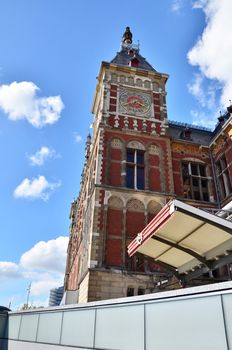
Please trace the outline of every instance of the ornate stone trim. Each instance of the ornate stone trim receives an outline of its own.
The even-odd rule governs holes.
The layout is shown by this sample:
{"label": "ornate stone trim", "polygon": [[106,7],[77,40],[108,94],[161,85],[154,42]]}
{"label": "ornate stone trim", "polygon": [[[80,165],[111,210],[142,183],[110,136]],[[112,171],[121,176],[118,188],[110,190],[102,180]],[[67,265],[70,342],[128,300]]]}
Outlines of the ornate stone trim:
{"label": "ornate stone trim", "polygon": [[123,209],[123,202],[119,197],[113,196],[111,197],[110,197],[108,201],[108,205],[110,208]]}
{"label": "ornate stone trim", "polygon": [[139,212],[143,212],[145,211],[145,207],[143,203],[140,201],[136,199],[132,199],[134,198],[130,199],[127,203],[127,210],[130,211]]}
{"label": "ornate stone trim", "polygon": [[145,152],[145,148],[144,145],[137,141],[131,141],[127,144],[127,148],[135,149],[144,150]]}
{"label": "ornate stone trim", "polygon": [[116,115],[114,121],[114,127],[117,128],[119,127],[119,116]]}
{"label": "ornate stone trim", "polygon": [[191,157],[185,157],[181,159],[181,161],[185,161],[199,163],[203,164],[208,165],[208,164],[201,160],[197,158]]}
{"label": "ornate stone trim", "polygon": [[149,150],[149,154],[156,155],[160,155],[161,151],[160,153],[160,149],[159,146],[155,145],[150,145]]}
{"label": "ornate stone trim", "polygon": [[147,208],[148,213],[153,214],[155,214],[159,212],[160,211],[162,207],[161,207],[160,203],[157,202],[153,200],[149,202]]}
{"label": "ornate stone trim", "polygon": [[113,139],[112,139],[110,144],[111,148],[118,149],[122,149],[122,143],[120,139],[115,139],[117,138]]}

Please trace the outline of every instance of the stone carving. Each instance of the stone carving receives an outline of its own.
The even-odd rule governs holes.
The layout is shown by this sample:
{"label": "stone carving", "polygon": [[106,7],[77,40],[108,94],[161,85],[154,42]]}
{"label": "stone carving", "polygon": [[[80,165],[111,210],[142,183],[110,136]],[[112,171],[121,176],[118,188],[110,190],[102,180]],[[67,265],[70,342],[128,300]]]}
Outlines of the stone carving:
{"label": "stone carving", "polygon": [[121,140],[117,139],[112,139],[111,142],[111,148],[122,149],[122,144]]}
{"label": "stone carving", "polygon": [[130,199],[127,203],[127,210],[130,211],[140,212],[144,212],[145,210],[144,204],[140,201],[136,199]]}
{"label": "stone carving", "polygon": [[129,125],[129,121],[127,116],[125,117],[124,118],[124,125],[125,129],[128,129]]}
{"label": "stone carving", "polygon": [[203,155],[207,155],[208,157],[208,150],[204,150],[204,149],[201,150],[200,151],[199,146],[191,145],[186,144],[188,143],[181,144],[183,143],[173,143],[172,148],[173,152],[176,152],[180,154],[189,154],[200,157],[203,157]]}
{"label": "stone carving", "polygon": [[154,214],[158,213],[161,209],[161,205],[155,201],[153,200],[149,202],[147,208],[148,213],[153,214]]}
{"label": "stone carving", "polygon": [[163,135],[166,135],[166,133],[168,126],[166,122],[164,121],[161,125],[161,133],[159,134]]}
{"label": "stone carving", "polygon": [[136,119],[134,119],[133,122],[133,128],[136,132],[138,129],[138,123]]}
{"label": "stone carving", "polygon": [[113,196],[111,197],[110,197],[108,201],[108,205],[110,208],[123,209],[123,202],[119,197]]}
{"label": "stone carving", "polygon": [[149,150],[149,154],[156,155],[160,155],[160,148],[156,145],[150,145]]}
{"label": "stone carving", "polygon": [[147,123],[145,119],[143,119],[142,124],[142,131],[144,131],[145,132],[147,128]]}
{"label": "stone carving", "polygon": [[144,150],[145,152],[145,148],[144,145],[137,141],[131,141],[127,144],[127,148],[135,149]]}
{"label": "stone carving", "polygon": [[157,134],[156,131],[156,125],[157,124],[153,123],[151,125],[151,133],[152,135],[156,135]]}
{"label": "stone carving", "polygon": [[115,115],[117,116],[115,116],[114,127],[118,128],[119,126],[119,116]]}

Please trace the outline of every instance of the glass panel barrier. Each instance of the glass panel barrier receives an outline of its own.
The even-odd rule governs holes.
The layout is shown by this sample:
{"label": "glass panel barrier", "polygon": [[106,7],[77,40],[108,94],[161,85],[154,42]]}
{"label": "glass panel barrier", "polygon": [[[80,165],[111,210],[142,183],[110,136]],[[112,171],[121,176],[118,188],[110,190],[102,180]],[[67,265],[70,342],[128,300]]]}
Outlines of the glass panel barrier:
{"label": "glass panel barrier", "polygon": [[114,349],[126,350],[130,349],[137,350],[144,350],[144,305],[134,305],[132,306],[126,306],[116,307],[97,309],[96,326],[95,344],[95,348]]}
{"label": "glass panel barrier", "polygon": [[65,311],[63,317],[63,323],[61,339],[61,345],[65,345],[85,347],[93,347],[94,335],[95,309],[90,310],[83,310],[69,311]]}
{"label": "glass panel barrier", "polygon": [[19,331],[21,319],[22,316],[20,315],[13,315],[9,317],[8,326],[8,337],[9,339],[13,339],[17,340],[19,336]]}
{"label": "glass panel barrier", "polygon": [[[208,293],[210,288],[213,290],[213,286],[192,287],[192,295],[185,289],[182,296],[180,291],[166,292],[170,294],[163,299],[160,293],[157,299],[155,294],[150,296],[138,297],[131,299],[126,298],[113,305],[109,301],[65,308],[55,308],[42,311],[21,312],[9,314],[8,320],[9,324],[8,328],[9,342],[5,340],[0,343],[0,349],[4,344],[6,350],[13,344],[14,349],[31,349],[36,348],[44,350],[57,347],[65,349],[78,348],[83,349],[132,350],[194,350],[198,349],[223,350],[232,349],[232,334],[231,330],[232,320],[232,296],[231,289],[225,290],[220,287],[223,292],[215,288],[216,294]],[[4,333],[3,318],[0,314],[0,335]],[[232,284],[228,282],[230,289]]]}
{"label": "glass panel barrier", "polygon": [[226,323],[225,328],[227,335],[229,349],[231,349],[232,347],[232,308],[232,295],[231,293],[229,294],[222,295],[222,300],[224,312],[225,322]]}
{"label": "glass panel barrier", "polygon": [[20,327],[19,340],[32,341],[34,342],[36,339],[36,337],[38,322],[39,315],[38,314],[34,314],[30,315],[25,314],[23,315],[22,316],[21,325]]}
{"label": "glass panel barrier", "polygon": [[49,312],[51,313],[43,313],[40,315],[39,322],[37,338],[37,341],[40,342],[58,344],[60,343],[61,326],[62,318],[62,312],[57,312],[53,313]]}
{"label": "glass panel barrier", "polygon": [[146,350],[152,350],[156,349],[163,350],[168,350],[172,349],[185,350],[207,349],[214,350],[227,350],[224,326],[220,296],[214,296],[212,297],[197,298],[160,302],[151,304],[147,304],[145,308],[146,320]]}

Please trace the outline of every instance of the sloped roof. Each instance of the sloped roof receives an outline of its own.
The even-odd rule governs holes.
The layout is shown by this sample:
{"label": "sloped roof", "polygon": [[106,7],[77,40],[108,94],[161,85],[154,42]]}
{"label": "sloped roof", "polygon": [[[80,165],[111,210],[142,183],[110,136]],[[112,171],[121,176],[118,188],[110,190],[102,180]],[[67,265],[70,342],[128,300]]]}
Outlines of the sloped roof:
{"label": "sloped roof", "polygon": [[185,123],[181,123],[170,121],[169,122],[168,135],[174,139],[177,140],[185,139],[182,136],[183,130],[187,127],[190,131],[191,129],[191,138],[187,141],[192,141],[193,143],[197,143],[202,145],[204,146],[208,146],[211,141],[214,134],[213,133],[210,129],[208,129],[201,127],[197,127],[193,125],[189,125]]}
{"label": "sloped roof", "polygon": [[[122,48],[120,52],[119,51],[110,63],[116,64],[117,65],[124,66],[128,67],[130,62],[132,58],[128,53],[128,49],[124,48]],[[150,71],[156,72],[156,71],[147,61],[138,51],[137,49],[136,52],[136,57],[139,61],[139,63],[138,68]]]}

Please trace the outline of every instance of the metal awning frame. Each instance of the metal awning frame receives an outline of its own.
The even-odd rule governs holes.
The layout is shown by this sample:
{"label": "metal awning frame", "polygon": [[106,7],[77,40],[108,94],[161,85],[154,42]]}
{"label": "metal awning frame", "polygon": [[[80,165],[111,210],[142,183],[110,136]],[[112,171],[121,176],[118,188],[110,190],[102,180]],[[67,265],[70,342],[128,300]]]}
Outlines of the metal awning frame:
{"label": "metal awning frame", "polygon": [[176,211],[181,212],[197,219],[203,220],[202,224],[191,232],[190,234],[199,229],[200,226],[203,226],[208,223],[223,230],[232,236],[232,223],[224,219],[184,203],[177,200],[173,200],[166,205],[131,243],[128,247],[128,253],[130,257],[135,254],[139,247],[150,239],[168,245],[167,251],[172,248],[175,248],[188,254],[199,261],[199,264],[189,271],[184,273],[179,273],[176,267],[160,261],[158,257],[154,259],[150,257],[155,263],[161,266],[174,275],[182,282],[186,282],[198,277],[205,273],[212,271],[226,264],[232,263],[232,250],[224,252],[227,255],[219,256],[215,256],[214,259],[208,260],[203,256],[191,249],[186,247],[180,246],[181,241],[175,243],[168,239],[157,236],[154,233],[161,229],[173,216]]}

